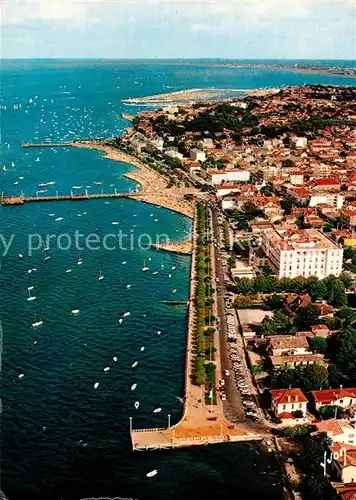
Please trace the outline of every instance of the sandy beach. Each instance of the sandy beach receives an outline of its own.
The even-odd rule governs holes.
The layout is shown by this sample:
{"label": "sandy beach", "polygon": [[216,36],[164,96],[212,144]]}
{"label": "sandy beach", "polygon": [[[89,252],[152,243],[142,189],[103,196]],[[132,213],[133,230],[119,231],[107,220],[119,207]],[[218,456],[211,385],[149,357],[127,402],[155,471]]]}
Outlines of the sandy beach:
{"label": "sandy beach", "polygon": [[163,207],[182,214],[190,218],[194,218],[194,202],[186,200],[184,194],[194,194],[197,190],[190,188],[177,188],[175,187],[167,188],[168,182],[164,176],[148,166],[134,156],[115,148],[98,143],[86,141],[73,142],[71,146],[99,150],[105,153],[105,158],[135,166],[138,171],[126,172],[124,175],[140,184],[141,188],[140,190],[129,195],[131,198]]}

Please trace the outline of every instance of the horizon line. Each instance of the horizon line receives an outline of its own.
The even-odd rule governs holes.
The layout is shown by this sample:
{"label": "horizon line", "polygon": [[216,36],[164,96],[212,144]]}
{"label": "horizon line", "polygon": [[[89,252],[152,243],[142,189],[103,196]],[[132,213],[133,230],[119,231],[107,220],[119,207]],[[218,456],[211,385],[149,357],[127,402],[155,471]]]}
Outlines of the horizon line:
{"label": "horizon line", "polygon": [[124,60],[145,61],[193,61],[191,60],[200,61],[276,61],[330,61],[341,62],[345,61],[350,62],[355,60],[352,58],[341,59],[311,58],[281,58],[275,57],[247,58],[203,57],[14,57],[16,58],[10,57],[6,58],[2,57],[0,61],[5,61],[20,60],[24,61],[41,60],[65,60],[69,61],[84,60],[95,60],[118,61]]}

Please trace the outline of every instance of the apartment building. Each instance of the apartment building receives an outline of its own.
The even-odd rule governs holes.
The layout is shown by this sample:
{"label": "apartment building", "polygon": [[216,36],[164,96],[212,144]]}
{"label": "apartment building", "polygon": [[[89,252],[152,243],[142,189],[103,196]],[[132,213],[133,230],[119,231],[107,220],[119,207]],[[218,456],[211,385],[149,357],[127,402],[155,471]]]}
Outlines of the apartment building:
{"label": "apartment building", "polygon": [[232,169],[234,170],[214,170],[209,173],[210,180],[212,185],[219,185],[222,183],[241,182],[245,182],[249,181],[250,177],[250,172],[245,170]]}
{"label": "apartment building", "polygon": [[331,274],[337,276],[342,272],[343,249],[319,230],[315,229],[293,230],[295,229],[288,230],[283,233],[279,232],[275,229],[266,229],[262,234],[262,249],[269,260],[270,265],[275,272],[278,278],[286,277],[291,278],[298,276],[308,277],[315,276],[322,279]]}
{"label": "apartment building", "polygon": [[194,148],[190,150],[190,159],[194,161],[199,161],[204,162],[206,159],[206,154],[204,151]]}

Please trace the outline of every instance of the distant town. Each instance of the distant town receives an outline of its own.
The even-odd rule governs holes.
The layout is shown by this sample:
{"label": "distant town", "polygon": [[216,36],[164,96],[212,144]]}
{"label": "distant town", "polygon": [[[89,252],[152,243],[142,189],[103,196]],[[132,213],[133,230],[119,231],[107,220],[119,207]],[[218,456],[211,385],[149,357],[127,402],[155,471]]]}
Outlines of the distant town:
{"label": "distant town", "polygon": [[193,298],[197,320],[195,339],[195,385],[203,387],[207,404],[222,404],[225,417],[232,421],[249,421],[252,427],[268,429],[275,435],[279,455],[283,463],[289,498],[320,499],[354,498],[356,487],[356,306],[355,298],[356,252],[356,87],[305,85],[219,102],[197,102],[187,105],[171,103],[157,111],[144,111],[132,119],[133,127],[110,144],[136,157],[168,178],[168,189],[191,188],[190,194],[184,195],[186,201],[196,205],[198,224],[195,234],[197,295]]}

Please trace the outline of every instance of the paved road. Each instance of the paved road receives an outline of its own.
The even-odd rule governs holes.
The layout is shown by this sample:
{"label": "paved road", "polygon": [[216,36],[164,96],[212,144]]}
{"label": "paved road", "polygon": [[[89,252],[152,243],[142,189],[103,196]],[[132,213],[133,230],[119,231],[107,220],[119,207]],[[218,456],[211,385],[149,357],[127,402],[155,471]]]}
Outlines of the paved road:
{"label": "paved road", "polygon": [[[221,253],[214,245],[215,265],[215,269],[218,280],[217,291],[217,307],[220,320],[219,329],[220,352],[222,372],[226,369],[230,371],[230,376],[225,377],[225,390],[227,399],[224,403],[224,412],[227,418],[234,423],[236,422],[247,421],[242,403],[241,396],[237,388],[233,374],[231,363],[228,350],[227,331],[225,316],[225,306],[224,297],[226,290],[224,283],[224,273],[222,268]],[[212,207],[213,236],[216,242],[220,241],[216,209]]]}
{"label": "paved road", "polygon": [[[226,418],[233,423],[239,424],[246,428],[253,429],[258,432],[270,427],[270,424],[266,422],[264,415],[258,404],[258,400],[256,396],[256,389],[253,383],[252,377],[246,362],[245,350],[241,336],[237,335],[237,345],[241,361],[241,367],[244,373],[243,379],[246,381],[250,393],[255,401],[257,408],[257,413],[263,422],[254,424],[250,419],[246,417],[242,400],[241,395],[237,387],[233,371],[229,354],[229,343],[227,340],[227,329],[225,313],[225,300],[226,288],[224,284],[224,274],[221,257],[219,228],[216,209],[212,206],[212,233],[218,246],[213,248],[215,256],[214,263],[215,270],[219,285],[217,288],[217,309],[220,320],[219,333],[221,366],[222,374],[226,368],[230,371],[230,376],[225,377],[225,384],[226,402],[223,403],[223,408]],[[236,314],[234,309],[234,315],[236,327],[238,330],[238,322]]]}

